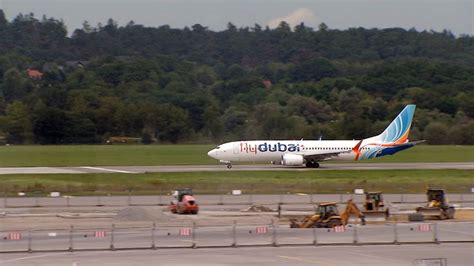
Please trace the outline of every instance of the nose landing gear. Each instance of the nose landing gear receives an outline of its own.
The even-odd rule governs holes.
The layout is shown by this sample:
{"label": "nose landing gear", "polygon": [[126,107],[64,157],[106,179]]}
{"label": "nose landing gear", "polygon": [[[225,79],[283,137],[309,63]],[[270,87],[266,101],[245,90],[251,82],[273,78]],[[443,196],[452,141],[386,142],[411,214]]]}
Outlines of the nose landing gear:
{"label": "nose landing gear", "polygon": [[231,169],[232,167],[232,165],[230,161],[222,160],[220,160],[220,164],[221,163],[225,164],[228,169]]}

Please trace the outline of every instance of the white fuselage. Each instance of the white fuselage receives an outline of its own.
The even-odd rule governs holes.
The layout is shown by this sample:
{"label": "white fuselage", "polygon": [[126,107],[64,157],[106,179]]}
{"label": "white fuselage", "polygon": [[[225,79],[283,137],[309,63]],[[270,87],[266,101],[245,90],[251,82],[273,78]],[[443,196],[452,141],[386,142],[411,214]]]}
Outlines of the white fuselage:
{"label": "white fuselage", "polygon": [[[257,140],[255,141],[242,141],[225,143],[207,153],[212,157],[224,161],[266,161],[281,162],[283,154],[308,155],[334,153],[341,153],[332,159],[337,160],[355,160],[357,154],[351,150],[360,142],[356,140],[331,140],[327,141],[313,140]],[[370,149],[370,147],[366,147],[362,149]]]}
{"label": "white fuselage", "polygon": [[231,168],[231,161],[271,161],[275,163],[280,163],[284,165],[294,166],[306,164],[307,167],[319,167],[318,161],[333,160],[359,160],[370,159],[394,154],[398,152],[412,147],[420,142],[409,142],[408,137],[416,105],[407,105],[381,134],[361,140],[268,140],[240,141],[225,143],[208,152],[209,156],[227,164],[227,168]]}

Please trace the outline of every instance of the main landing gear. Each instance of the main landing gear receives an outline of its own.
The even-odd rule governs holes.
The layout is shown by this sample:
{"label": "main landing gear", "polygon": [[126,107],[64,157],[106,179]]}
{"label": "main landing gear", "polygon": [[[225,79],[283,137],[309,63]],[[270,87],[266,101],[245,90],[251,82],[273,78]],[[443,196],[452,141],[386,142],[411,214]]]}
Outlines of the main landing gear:
{"label": "main landing gear", "polygon": [[306,163],[306,167],[311,168],[318,168],[320,167],[319,163],[313,160],[308,161]]}
{"label": "main landing gear", "polygon": [[227,163],[226,166],[229,170],[230,169],[232,168],[232,164],[231,163]]}

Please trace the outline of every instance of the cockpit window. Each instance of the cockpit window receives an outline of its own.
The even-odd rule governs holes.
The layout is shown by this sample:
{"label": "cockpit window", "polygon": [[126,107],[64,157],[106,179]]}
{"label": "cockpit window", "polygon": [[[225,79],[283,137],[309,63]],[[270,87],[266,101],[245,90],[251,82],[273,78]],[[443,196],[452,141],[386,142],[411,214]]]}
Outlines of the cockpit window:
{"label": "cockpit window", "polygon": [[216,146],[218,147],[215,147],[215,149],[220,149],[220,146]]}

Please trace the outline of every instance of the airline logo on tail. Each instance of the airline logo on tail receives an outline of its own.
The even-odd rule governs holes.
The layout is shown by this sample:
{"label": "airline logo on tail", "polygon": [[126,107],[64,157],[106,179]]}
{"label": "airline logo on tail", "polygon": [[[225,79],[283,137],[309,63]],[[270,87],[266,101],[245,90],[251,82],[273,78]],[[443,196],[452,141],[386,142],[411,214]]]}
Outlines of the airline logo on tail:
{"label": "airline logo on tail", "polygon": [[[363,140],[353,150],[356,154],[355,160],[367,159],[384,156],[385,155],[390,155],[402,150],[409,148],[417,144],[408,142],[408,138],[412,121],[416,107],[416,105],[407,105],[391,123],[380,135]],[[363,148],[368,146],[372,148],[364,151]]]}
{"label": "airline logo on tail", "polygon": [[381,143],[391,143],[398,144],[405,143],[408,139],[409,133],[416,106],[414,105],[407,105],[402,111],[392,122],[385,130],[384,132],[377,137]]}

